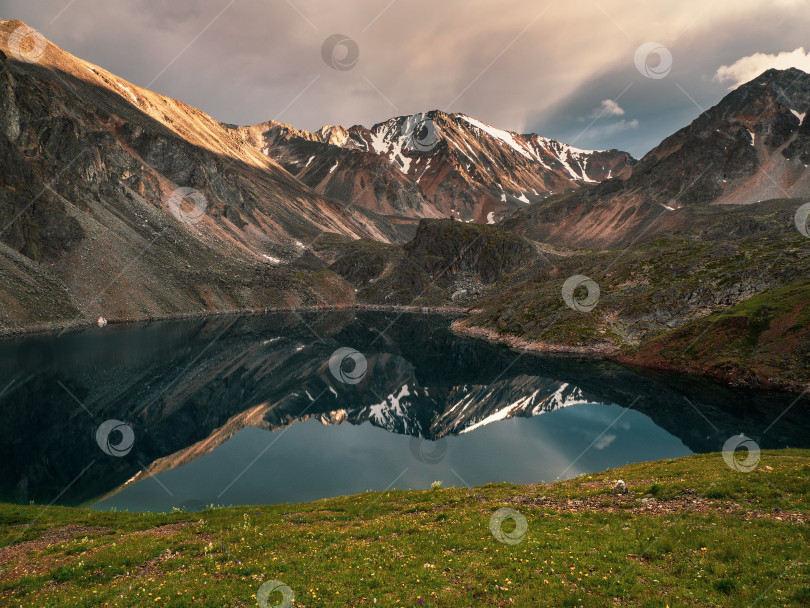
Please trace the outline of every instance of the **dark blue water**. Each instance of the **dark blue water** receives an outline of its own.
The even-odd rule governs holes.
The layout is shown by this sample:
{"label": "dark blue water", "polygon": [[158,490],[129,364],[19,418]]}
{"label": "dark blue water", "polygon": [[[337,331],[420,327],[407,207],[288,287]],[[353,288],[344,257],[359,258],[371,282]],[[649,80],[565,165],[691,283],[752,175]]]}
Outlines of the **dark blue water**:
{"label": "dark blue water", "polygon": [[720,450],[728,438],[743,432],[763,448],[808,447],[805,430],[810,422],[807,401],[794,395],[731,390],[699,378],[643,372],[608,363],[569,358],[533,356],[452,335],[447,317],[391,313],[326,312],[239,316],[94,328],[57,336],[40,336],[0,343],[2,430],[0,501],[95,505],[99,508],[164,511],[176,507],[294,502],[372,490],[426,488],[438,480],[446,487],[499,482],[534,483],[594,472],[628,463]]}

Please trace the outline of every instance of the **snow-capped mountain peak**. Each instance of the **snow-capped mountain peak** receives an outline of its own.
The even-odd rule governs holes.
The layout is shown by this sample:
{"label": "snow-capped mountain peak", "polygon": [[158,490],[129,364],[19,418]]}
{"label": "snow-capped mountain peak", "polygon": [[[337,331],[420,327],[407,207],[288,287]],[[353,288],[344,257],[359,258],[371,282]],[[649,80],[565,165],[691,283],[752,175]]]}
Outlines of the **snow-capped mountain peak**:
{"label": "snow-capped mountain peak", "polygon": [[347,128],[329,125],[312,134],[276,122],[260,126],[261,141],[253,142],[296,177],[317,191],[331,197],[365,206],[378,213],[408,215],[414,217],[447,217],[490,224],[513,210],[555,194],[569,191],[610,178],[626,178],[635,162],[629,154],[615,150],[585,150],[535,134],[522,134],[501,129],[467,115],[432,111],[394,117],[368,128],[358,125]]}

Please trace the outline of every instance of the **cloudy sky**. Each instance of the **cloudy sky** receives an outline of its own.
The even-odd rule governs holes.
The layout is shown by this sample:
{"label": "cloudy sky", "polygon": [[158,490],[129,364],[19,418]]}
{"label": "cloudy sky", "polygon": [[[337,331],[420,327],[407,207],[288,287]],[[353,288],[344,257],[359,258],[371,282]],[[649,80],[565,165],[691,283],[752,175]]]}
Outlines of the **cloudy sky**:
{"label": "cloudy sky", "polygon": [[0,0],[0,17],[21,19],[63,48],[137,84],[195,105],[225,123],[253,124],[273,119],[314,130],[325,124],[370,125],[390,117],[437,108],[467,114],[508,130],[537,132],[583,148],[620,148],[638,157],[719,100],[734,86],[771,66],[810,68],[810,13],[807,0],[679,0],[673,3],[654,0],[350,0],[344,3],[321,0],[43,0]]}

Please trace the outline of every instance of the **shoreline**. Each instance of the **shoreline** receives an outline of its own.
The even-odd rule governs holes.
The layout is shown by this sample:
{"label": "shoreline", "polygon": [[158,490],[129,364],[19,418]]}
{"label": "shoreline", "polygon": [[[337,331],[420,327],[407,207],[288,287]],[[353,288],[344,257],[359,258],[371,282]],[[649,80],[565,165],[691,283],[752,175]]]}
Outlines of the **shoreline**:
{"label": "shoreline", "polygon": [[[210,310],[186,313],[171,313],[159,315],[150,315],[137,318],[115,319],[107,319],[107,325],[127,325],[152,322],[191,319],[230,315],[247,315],[292,312],[315,312],[368,311],[437,314],[448,316],[461,316],[467,314],[468,309],[463,307],[409,306],[362,304],[351,305],[253,308],[222,310]],[[97,326],[97,321],[83,318],[71,321],[52,321],[11,328],[0,328],[0,341],[21,337],[46,334],[53,332],[65,333]]]}
{"label": "shoreline", "polygon": [[454,334],[465,337],[479,339],[492,343],[504,345],[515,350],[539,354],[570,356],[608,360],[619,351],[618,347],[606,344],[602,346],[572,346],[528,340],[512,335],[502,335],[490,329],[476,326],[472,327],[463,327],[454,321],[450,326]]}
{"label": "shoreline", "polygon": [[[261,308],[207,311],[147,316],[135,319],[108,319],[108,325],[117,325],[202,318],[216,316],[265,314],[291,312],[335,312],[364,311],[397,312],[404,314],[436,314],[451,317],[450,329],[455,335],[466,338],[483,340],[492,344],[502,345],[517,351],[539,355],[582,358],[609,361],[633,368],[669,373],[678,373],[706,378],[727,387],[734,388],[782,392],[790,394],[802,394],[810,389],[810,385],[782,381],[778,379],[729,378],[713,372],[712,368],[695,368],[689,365],[680,366],[659,361],[644,363],[625,353],[618,347],[609,343],[593,346],[574,346],[534,341],[511,335],[503,335],[486,328],[461,326],[459,321],[470,314],[470,308],[455,306],[430,306],[353,304],[345,306],[314,306]],[[65,333],[89,328],[98,324],[94,321],[84,319],[67,322],[46,322],[23,327],[0,329],[0,341],[29,336],[43,335],[54,332]]]}
{"label": "shoreline", "polygon": [[451,325],[451,331],[457,335],[503,345],[515,350],[538,355],[585,358],[612,362],[631,368],[667,373],[677,373],[705,378],[729,388],[746,389],[801,395],[810,390],[810,385],[782,381],[778,379],[752,380],[722,376],[711,368],[698,368],[688,365],[680,366],[663,362],[643,363],[631,355],[622,352],[620,348],[610,344],[599,346],[572,346],[534,341],[510,335],[502,335],[490,329],[475,326],[471,327],[461,326],[456,320]]}

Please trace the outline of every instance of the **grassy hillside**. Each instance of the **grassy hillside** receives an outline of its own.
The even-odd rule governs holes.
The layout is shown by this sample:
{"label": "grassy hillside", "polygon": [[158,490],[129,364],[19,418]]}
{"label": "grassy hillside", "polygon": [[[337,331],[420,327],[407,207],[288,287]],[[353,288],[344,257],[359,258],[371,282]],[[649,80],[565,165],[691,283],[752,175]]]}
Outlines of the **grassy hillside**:
{"label": "grassy hillside", "polygon": [[[611,355],[639,364],[708,374],[728,383],[801,390],[810,383],[810,324],[806,268],[810,257],[810,241],[792,227],[792,218],[799,201],[781,199],[741,208],[688,210],[692,221],[663,237],[641,240],[624,249],[590,251],[549,250],[502,280],[473,305],[472,315],[457,325],[460,331],[504,340],[518,346],[591,351]],[[598,284],[600,292],[596,306],[588,312],[568,308],[560,290],[568,277],[584,274]]]}
{"label": "grassy hillside", "polygon": [[726,310],[719,311],[649,342],[628,357],[629,362],[712,375],[734,383],[761,383],[762,379],[775,379],[777,384],[800,387],[810,379],[810,282],[805,280],[776,289],[768,290]]}
{"label": "grassy hillside", "polygon": [[[368,493],[298,505],[215,508],[196,513],[134,514],[34,506],[0,505],[0,604],[16,606],[256,606],[256,593],[264,581],[279,580],[293,589],[296,606],[763,606],[810,606],[810,565],[808,557],[810,502],[810,451],[764,451],[756,469],[748,474],[731,470],[719,453],[635,465],[554,484],[527,486],[500,484],[481,487]],[[516,509],[526,520],[526,534],[515,544],[498,541],[490,529],[492,515],[502,508]],[[627,480],[629,494],[611,493],[616,478]],[[515,535],[514,523],[507,519],[500,532]],[[276,591],[267,605],[279,604],[282,596]]]}

